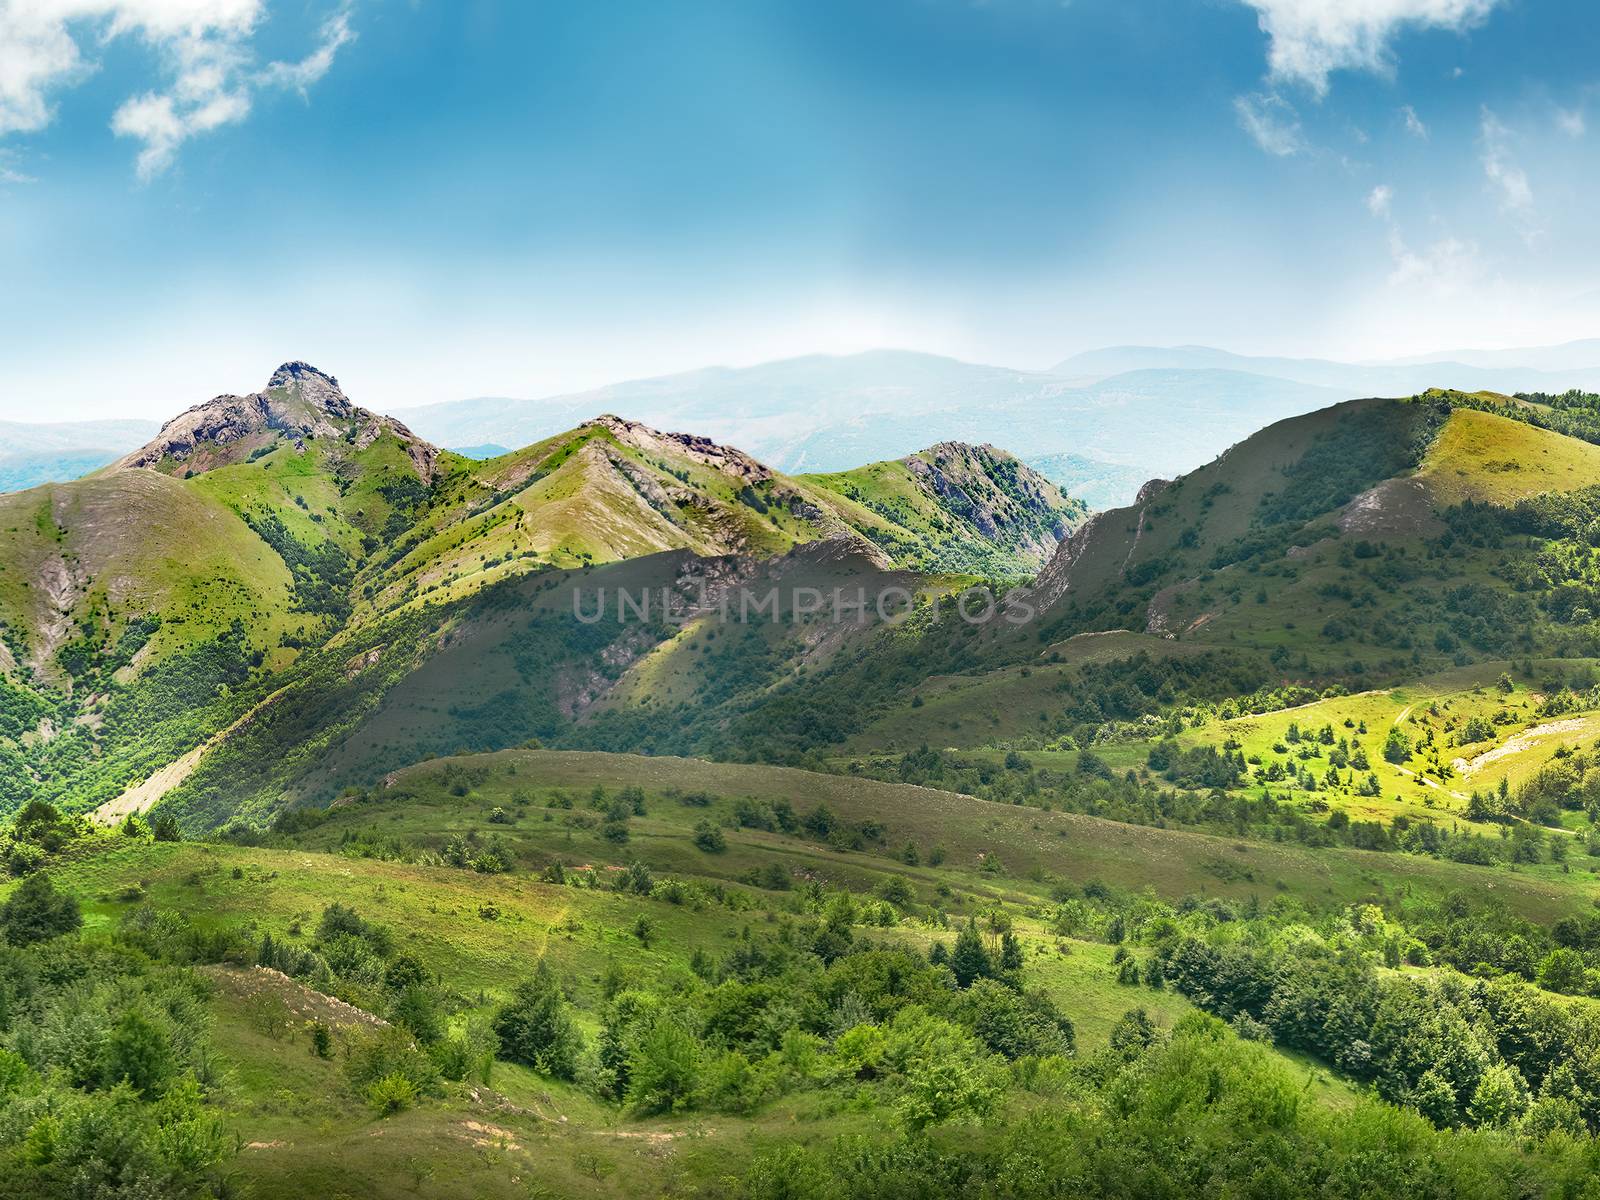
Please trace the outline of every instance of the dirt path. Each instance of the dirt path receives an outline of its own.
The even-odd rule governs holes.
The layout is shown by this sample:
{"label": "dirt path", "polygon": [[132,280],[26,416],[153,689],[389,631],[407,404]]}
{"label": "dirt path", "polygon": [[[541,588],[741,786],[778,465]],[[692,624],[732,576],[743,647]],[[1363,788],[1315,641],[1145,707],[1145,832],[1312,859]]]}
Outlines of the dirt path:
{"label": "dirt path", "polygon": [[1504,743],[1464,763],[1460,769],[1463,775],[1475,774],[1486,766],[1530,748],[1540,739],[1549,736],[1574,732],[1587,727],[1594,718],[1580,717],[1551,722],[1530,728],[1510,738]]}
{"label": "dirt path", "polygon": [[1470,799],[1467,794],[1449,789],[1444,788],[1443,785],[1425,776],[1406,767],[1395,764],[1395,769],[1402,774],[1429,788],[1442,791],[1447,791],[1449,795],[1462,800]]}

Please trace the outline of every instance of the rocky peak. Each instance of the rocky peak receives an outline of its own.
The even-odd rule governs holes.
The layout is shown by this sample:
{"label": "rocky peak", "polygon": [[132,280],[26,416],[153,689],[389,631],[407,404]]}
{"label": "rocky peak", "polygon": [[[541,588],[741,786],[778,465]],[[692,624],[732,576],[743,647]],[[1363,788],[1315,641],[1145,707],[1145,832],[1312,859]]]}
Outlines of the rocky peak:
{"label": "rocky peak", "polygon": [[431,479],[439,451],[417,437],[397,421],[356,406],[343,393],[336,378],[302,361],[289,361],[277,367],[263,391],[244,396],[222,395],[189,409],[166,423],[153,441],[119,461],[117,467],[171,470],[180,465],[186,473],[205,471],[246,459],[252,453],[286,437],[303,450],[306,438],[342,438],[359,451],[388,431],[402,440],[422,477]]}
{"label": "rocky peak", "polygon": [[291,361],[281,365],[274,371],[267,384],[265,391],[270,392],[276,389],[294,389],[304,398],[332,409],[348,411],[352,406],[342,391],[336,378],[303,361]]}
{"label": "rocky peak", "polygon": [[267,389],[315,380],[337,391],[339,387],[338,379],[303,361],[296,360],[281,364],[273,373],[268,382]]}

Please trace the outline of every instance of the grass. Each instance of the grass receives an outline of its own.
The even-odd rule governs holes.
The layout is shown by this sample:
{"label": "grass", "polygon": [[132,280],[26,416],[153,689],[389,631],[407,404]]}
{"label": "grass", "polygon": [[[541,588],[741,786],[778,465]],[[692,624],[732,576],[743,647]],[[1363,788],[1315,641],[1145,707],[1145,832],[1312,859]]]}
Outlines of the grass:
{"label": "grass", "polygon": [[1435,506],[1442,508],[1471,499],[1504,505],[1538,494],[1578,490],[1600,477],[1600,447],[1522,422],[1477,410],[1461,409],[1453,412],[1426,456],[1419,473]]}
{"label": "grass", "polygon": [[[729,852],[700,868],[735,878],[772,846],[804,854],[809,868],[834,883],[897,873],[926,888],[942,878],[959,881],[976,896],[1038,897],[1051,877],[1102,882],[1137,892],[1147,887],[1168,900],[1199,893],[1266,902],[1284,892],[1318,902],[1343,904],[1405,893],[1439,897],[1455,889],[1492,890],[1523,915],[1540,920],[1574,911],[1600,892],[1600,881],[1538,867],[1515,873],[1415,856],[1251,842],[990,802],[932,789],[778,767],[712,763],[686,759],[552,751],[508,751],[453,760],[459,766],[489,772],[475,789],[478,812],[512,800],[519,790],[554,788],[582,797],[597,785],[608,789],[635,786],[665,798],[640,825],[642,838],[661,836],[664,845],[643,855],[653,862],[673,837],[707,815],[667,797],[666,790],[705,791],[720,799],[711,815],[726,814],[741,795],[788,800],[802,813],[821,801],[847,821],[877,820],[887,825],[883,852],[842,852],[810,841],[797,848],[760,831],[728,830]],[[442,783],[447,764],[441,760],[392,775],[395,787],[417,793],[423,809],[448,804]],[[569,852],[607,863],[623,859],[614,847],[608,855],[598,834],[573,833]],[[944,867],[907,867],[892,857],[908,840],[918,845],[925,864],[933,847],[943,846]],[[440,818],[402,809],[391,828],[429,827]],[[706,859],[684,846],[672,869]],[[317,834],[326,839],[352,816],[341,816]],[[512,828],[529,837],[527,820]],[[983,868],[996,858],[1004,869]]]}
{"label": "grass", "polygon": [[[777,864],[795,888],[809,881],[865,895],[893,878],[909,883],[913,898],[893,927],[859,926],[857,938],[927,948],[966,919],[1000,906],[1015,916],[1027,984],[1050,995],[1075,1024],[1081,1054],[1102,1048],[1120,1016],[1137,1006],[1168,1027],[1194,1010],[1178,993],[1116,983],[1113,945],[1055,935],[1047,925],[1051,885],[1092,881],[1164,897],[1296,898],[1318,907],[1463,890],[1501,894],[1516,911],[1543,920],[1579,911],[1599,892],[1591,880],[1484,871],[1425,859],[1249,843],[999,804],[913,786],[771,767],[604,754],[523,750],[431,761],[397,772],[362,798],[349,797],[308,828],[269,847],[98,838],[51,869],[58,884],[82,898],[88,937],[105,936],[138,904],[185,914],[194,925],[302,943],[326,904],[341,902],[393,931],[400,951],[418,957],[457,1003],[453,1022],[487,1013],[543,956],[567,984],[591,1038],[612,975],[668,992],[696,950],[716,958],[753,926],[783,927],[795,892],[752,885],[746,877]],[[713,1114],[635,1119],[575,1088],[499,1063],[489,1084],[448,1085],[443,1096],[381,1119],[351,1089],[342,1070],[342,1045],[359,1033],[362,1018],[291,981],[243,966],[202,967],[213,988],[214,1040],[228,1079],[218,1102],[242,1149],[230,1166],[257,1197],[394,1195],[465,1196],[704,1194],[721,1195],[755,1149],[779,1138],[824,1148],[841,1135],[884,1136],[884,1116],[819,1090],[796,1090],[746,1116]],[[789,802],[802,815],[823,803],[843,820],[882,822],[882,844],[847,851],[802,835],[736,827],[732,807],[742,798]],[[513,870],[491,875],[429,862],[441,846],[464,835],[504,840]],[[695,887],[682,904],[619,893],[606,885],[619,865],[635,859]],[[1358,1093],[1319,1063],[1269,1048],[1305,1095],[1321,1105],[1348,1106]],[[593,800],[597,786],[607,802],[625,788],[642,788],[646,813],[629,818],[625,845],[603,838]],[[313,1016],[335,1027],[333,1059],[314,1057],[304,1023]],[[708,819],[723,825],[727,848],[714,854],[694,845],[694,829]],[[262,993],[283,998],[288,1017],[268,1023]],[[540,869],[563,861],[568,883],[539,882]],[[641,913],[654,924],[648,945],[634,931]],[[906,841],[920,846],[917,866],[898,857]]]}

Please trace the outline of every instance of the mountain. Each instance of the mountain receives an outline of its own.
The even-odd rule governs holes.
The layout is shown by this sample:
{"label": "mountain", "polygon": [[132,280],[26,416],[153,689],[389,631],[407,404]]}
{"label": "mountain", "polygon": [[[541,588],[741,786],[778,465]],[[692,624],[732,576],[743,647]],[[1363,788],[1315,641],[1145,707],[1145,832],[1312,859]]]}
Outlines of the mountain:
{"label": "mountain", "polygon": [[877,413],[955,412],[962,407],[1006,403],[1027,395],[1049,397],[1058,383],[1044,375],[903,351],[883,350],[848,356],[811,355],[747,368],[714,367],[668,376],[623,382],[590,391],[535,400],[492,398],[456,401],[396,411],[396,415],[442,444],[496,443],[522,445],[552,434],[598,412],[621,412],[658,427],[693,428],[722,441],[740,444],[781,470],[826,470],[846,468],[874,458],[896,457],[938,441],[938,431],[926,431],[911,441],[853,458],[857,447],[822,460],[799,449],[813,434]]}
{"label": "mountain", "polygon": [[1349,395],[1301,382],[1230,370],[1139,370],[1084,384],[1044,373],[985,366],[905,351],[876,351],[852,356],[812,356],[739,369],[717,368],[614,385],[595,391],[537,401],[498,399],[466,400],[395,412],[410,426],[441,445],[520,444],[551,435],[599,411],[623,412],[657,427],[690,428],[745,448],[778,470],[826,473],[905,456],[938,441],[1005,444],[1017,429],[1028,430],[1031,454],[1065,453],[1136,464],[1146,476],[1191,469],[1265,423],[1341,399]]}
{"label": "mountain", "polygon": [[448,447],[452,452],[476,460],[480,460],[497,457],[511,452],[511,447],[495,443],[485,443],[477,445]]}
{"label": "mountain", "polygon": [[[1267,427],[1203,468],[1170,483],[1147,484],[1133,506],[1098,514],[1068,542],[1035,582],[1035,600],[1075,610],[1079,629],[1112,618],[1119,627],[1143,613],[1143,631],[1173,638],[1189,635],[1270,646],[1281,622],[1292,626],[1323,613],[1340,618],[1350,631],[1322,649],[1337,658],[1381,651],[1385,637],[1404,627],[1413,638],[1432,621],[1449,622],[1439,603],[1442,580],[1474,577],[1459,561],[1434,568],[1435,580],[1422,589],[1369,587],[1355,613],[1337,589],[1351,585],[1353,544],[1418,548],[1448,532],[1451,514],[1463,505],[1513,506],[1536,497],[1576,493],[1600,483],[1600,447],[1521,420],[1538,413],[1505,397],[1433,391],[1414,401],[1356,400]],[[1245,575],[1256,593],[1245,595]]]}
{"label": "mountain", "polygon": [[[529,447],[480,462],[439,450],[394,420],[353,404],[333,377],[303,363],[286,363],[257,394],[217,397],[170,420],[148,444],[87,479],[0,496],[0,683],[14,703],[0,733],[1,798],[14,802],[36,792],[105,800],[137,785],[150,800],[197,765],[210,738],[287,716],[298,734],[330,681],[348,718],[439,655],[442,639],[503,647],[507,630],[493,606],[519,595],[530,612],[560,613],[532,600],[553,584],[608,564],[646,563],[634,581],[675,588],[692,575],[747,577],[763,561],[790,579],[904,572],[914,591],[923,578],[976,573],[1017,578],[1033,574],[1083,518],[1084,508],[1002,450],[950,445],[832,477],[784,477],[743,452],[698,435],[666,433],[621,417],[602,415]],[[568,647],[539,633],[552,660],[571,661],[579,693],[591,643]],[[481,679],[470,677],[462,705],[479,704]],[[373,662],[345,670],[357,645]]]}
{"label": "mountain", "polygon": [[[1349,400],[1267,424],[1211,460],[1088,519],[1041,475],[991,445],[947,443],[842,471],[790,476],[716,440],[606,414],[484,462],[439,450],[349,402],[330,375],[286,366],[264,392],[191,409],[127,465],[0,499],[0,804],[18,815],[0,834],[0,918],[12,1007],[1,1061],[16,1194],[67,1194],[57,1182],[152,1180],[148,1195],[366,1193],[525,1196],[530,1178],[561,1194],[856,1195],[1078,1194],[1300,1193],[1407,1196],[1581,1192],[1600,1122],[1595,854],[1600,851],[1600,395],[1524,400],[1480,390]],[[997,596],[971,586],[974,571],[1003,575]]]}
{"label": "mountain", "polygon": [[1318,359],[1248,356],[1204,346],[1151,347],[1121,346],[1083,352],[1057,363],[1051,373],[1076,380],[1095,380],[1146,370],[1185,371],[1223,370],[1270,377],[1339,392],[1343,397],[1410,394],[1437,387],[1510,393],[1540,391],[1559,393],[1572,388],[1600,389],[1600,342],[1575,342],[1568,346],[1487,352],[1468,352],[1357,364]]}
{"label": "mountain", "polygon": [[0,421],[0,493],[28,488],[47,482],[74,479],[108,464],[156,432],[156,423],[136,420],[111,420],[44,424]]}
{"label": "mountain", "polygon": [[1600,338],[1588,338],[1560,344],[1495,350],[1467,349],[1450,350],[1428,355],[1393,359],[1376,365],[1414,365],[1435,362],[1454,362],[1487,369],[1523,369],[1547,373],[1583,372],[1585,377],[1591,377],[1600,361]]}
{"label": "mountain", "polygon": [[908,457],[826,475],[801,475],[800,480],[867,508],[885,521],[887,526],[863,526],[859,530],[899,565],[929,571],[959,571],[996,576],[1015,573],[1020,566],[1028,576],[1042,566],[1087,514],[1086,505],[1067,499],[1050,480],[995,446],[945,442]]}
{"label": "mountain", "polygon": [[400,422],[353,405],[339,388],[337,379],[299,361],[282,364],[272,375],[263,391],[244,396],[222,395],[188,410],[164,424],[153,441],[117,460],[117,468],[149,468],[169,474],[183,473],[187,477],[215,469],[256,460],[287,444],[303,456],[308,442],[338,438],[351,450],[335,454],[341,465],[385,438],[397,443],[411,459],[420,478],[432,479],[438,455],[437,449],[415,437]]}

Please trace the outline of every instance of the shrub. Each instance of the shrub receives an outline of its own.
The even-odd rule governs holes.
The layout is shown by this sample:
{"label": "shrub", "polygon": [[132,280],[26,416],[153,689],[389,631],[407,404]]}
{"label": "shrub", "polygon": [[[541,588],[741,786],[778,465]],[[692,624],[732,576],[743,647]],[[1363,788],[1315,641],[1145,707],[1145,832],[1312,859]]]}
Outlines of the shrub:
{"label": "shrub", "polygon": [[347,1076],[358,1093],[365,1095],[373,1085],[387,1076],[395,1074],[403,1075],[411,1084],[416,1094],[434,1094],[438,1089],[439,1071],[428,1055],[418,1050],[405,1030],[391,1026],[386,1028],[364,1032],[352,1040],[345,1066]]}
{"label": "shrub", "polygon": [[721,828],[711,821],[701,821],[695,826],[694,837],[695,846],[708,853],[722,853],[726,848],[725,836]]}
{"label": "shrub", "polygon": [[698,1041],[672,1017],[661,1014],[636,1042],[628,1056],[629,1079],[626,1096],[627,1104],[641,1115],[678,1110],[688,1106],[697,1086],[700,1070],[700,1054]]}
{"label": "shrub", "polygon": [[386,1116],[405,1110],[417,1099],[417,1088],[404,1073],[393,1072],[375,1081],[366,1089],[366,1101],[381,1115]]}
{"label": "shrub", "polygon": [[310,1023],[310,1037],[312,1051],[316,1057],[327,1060],[332,1057],[332,1031],[328,1025],[319,1021]]}
{"label": "shrub", "polygon": [[47,874],[40,872],[27,877],[0,908],[0,930],[11,945],[22,946],[44,941],[75,931],[83,925],[78,901],[72,896],[58,891]]}

